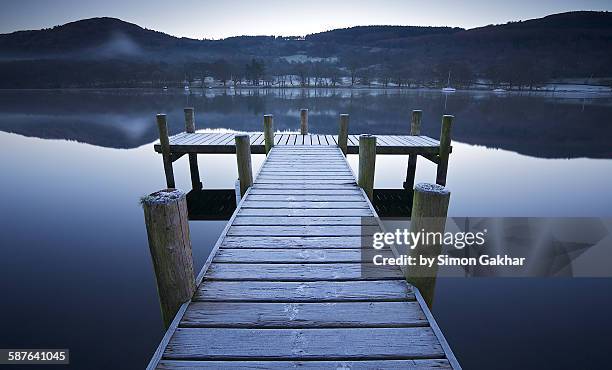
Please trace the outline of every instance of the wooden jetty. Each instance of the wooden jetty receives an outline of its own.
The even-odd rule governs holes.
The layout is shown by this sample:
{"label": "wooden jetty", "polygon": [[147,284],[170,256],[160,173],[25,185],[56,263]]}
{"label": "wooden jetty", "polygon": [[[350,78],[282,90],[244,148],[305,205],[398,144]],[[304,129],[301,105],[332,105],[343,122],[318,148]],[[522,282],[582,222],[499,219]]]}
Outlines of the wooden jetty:
{"label": "wooden jetty", "polygon": [[[277,134],[257,177],[244,185],[242,198],[196,279],[193,296],[179,307],[149,364],[148,369],[204,368],[225,369],[285,369],[290,368],[377,369],[416,368],[461,369],[419,291],[407,282],[403,272],[396,266],[376,266],[371,274],[363,274],[362,251],[367,248],[362,239],[364,226],[371,232],[379,231],[381,226],[366,192],[358,184],[334,136]],[[192,134],[175,137],[155,148],[167,157],[182,153],[207,153],[233,149],[238,155],[240,177],[249,179],[245,172],[250,170],[250,155],[260,143],[258,134],[233,138],[235,134]],[[440,151],[440,145],[429,139],[421,139],[413,146],[398,137],[390,146],[413,154]],[[348,152],[360,145],[349,137]],[[374,168],[372,159],[372,169],[366,171],[373,180]],[[247,147],[251,138],[255,146]],[[374,146],[376,152],[384,146]]]}
{"label": "wooden jetty", "polygon": [[[197,162],[197,154],[237,153],[234,138],[237,133],[195,133],[195,121],[193,108],[185,108],[185,132],[169,137],[165,114],[161,114],[156,117],[160,135],[160,142],[154,145],[154,150],[162,154],[167,185],[169,189],[175,187],[172,163],[188,153],[193,189],[202,189]],[[448,115],[443,116],[440,141],[420,134],[422,112],[416,109],[412,115],[410,135],[377,135],[375,150],[377,154],[409,155],[406,180],[402,186],[406,189],[412,189],[418,155],[438,164],[436,183],[445,185],[449,155],[452,150],[450,135],[453,117]],[[264,116],[264,132],[249,133],[250,151],[254,154],[265,154],[273,146],[312,146],[316,147],[323,146],[340,147],[344,154],[359,154],[359,135],[348,135],[348,114],[340,114],[338,135],[327,135],[311,134],[307,133],[308,110],[301,110],[301,134],[293,133],[273,133],[273,115]]]}

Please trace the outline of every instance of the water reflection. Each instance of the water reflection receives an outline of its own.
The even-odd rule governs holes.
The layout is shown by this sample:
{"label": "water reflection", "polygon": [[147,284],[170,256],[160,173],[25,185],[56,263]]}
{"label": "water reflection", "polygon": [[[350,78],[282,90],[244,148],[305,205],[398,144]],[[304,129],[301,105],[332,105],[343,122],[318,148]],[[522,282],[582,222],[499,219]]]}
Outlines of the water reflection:
{"label": "water reflection", "polygon": [[153,121],[154,113],[163,112],[168,114],[170,132],[174,134],[183,131],[183,107],[188,105],[196,107],[198,129],[229,129],[243,131],[261,131],[263,113],[274,113],[276,130],[297,130],[300,108],[307,107],[311,118],[309,124],[312,133],[336,134],[338,114],[351,113],[350,133],[405,134],[409,131],[409,117],[412,109],[423,109],[423,134],[438,138],[441,114],[447,113],[457,116],[452,138],[461,142],[508,150],[532,156],[547,158],[612,158],[612,150],[606,138],[612,137],[612,125],[607,124],[612,111],[612,97],[596,95],[583,96],[572,94],[496,94],[488,92],[460,92],[446,96],[436,91],[291,89],[285,90],[205,90],[186,95],[180,91],[136,90],[120,90],[12,91],[0,92],[0,130],[35,137],[73,140],[111,148],[134,148],[156,140],[158,135]]}

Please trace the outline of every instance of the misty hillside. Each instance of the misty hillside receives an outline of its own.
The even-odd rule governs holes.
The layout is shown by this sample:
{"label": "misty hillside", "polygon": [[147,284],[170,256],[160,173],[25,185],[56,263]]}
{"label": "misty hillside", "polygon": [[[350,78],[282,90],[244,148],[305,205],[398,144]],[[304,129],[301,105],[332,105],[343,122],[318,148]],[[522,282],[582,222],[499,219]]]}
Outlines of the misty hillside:
{"label": "misty hillside", "polygon": [[[532,20],[468,29],[441,27],[383,26],[363,26],[328,31],[302,37],[241,36],[218,40],[197,40],[175,37],[112,18],[91,18],[43,30],[23,31],[0,35],[0,88],[51,87],[156,86],[177,83],[186,78],[193,80],[211,76],[222,82],[246,83],[272,85],[335,85],[341,81],[350,80],[351,85],[368,85],[373,84],[413,87],[422,86],[439,86],[451,70],[455,86],[469,86],[476,80],[486,79],[497,85],[534,87],[554,78],[612,77],[612,12],[569,12]],[[291,76],[288,82],[282,76]]]}

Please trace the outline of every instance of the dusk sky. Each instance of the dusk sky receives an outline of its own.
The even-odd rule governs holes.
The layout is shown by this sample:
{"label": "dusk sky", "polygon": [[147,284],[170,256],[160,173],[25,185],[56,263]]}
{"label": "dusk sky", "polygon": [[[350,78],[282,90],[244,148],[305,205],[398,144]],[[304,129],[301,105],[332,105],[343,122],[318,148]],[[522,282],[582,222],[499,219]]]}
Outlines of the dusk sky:
{"label": "dusk sky", "polygon": [[214,1],[194,0],[114,0],[98,1],[76,0],[2,0],[0,4],[0,34],[18,30],[46,28],[85,18],[108,16],[118,18],[173,35],[195,38],[220,38],[238,35],[302,35],[331,29],[361,25],[442,25],[468,28],[540,17],[551,14],[574,10],[612,10],[612,0],[529,0],[498,1],[490,0],[463,0],[424,1],[390,0],[364,1],[360,0],[316,0],[302,1],[280,0],[241,1],[233,0]]}

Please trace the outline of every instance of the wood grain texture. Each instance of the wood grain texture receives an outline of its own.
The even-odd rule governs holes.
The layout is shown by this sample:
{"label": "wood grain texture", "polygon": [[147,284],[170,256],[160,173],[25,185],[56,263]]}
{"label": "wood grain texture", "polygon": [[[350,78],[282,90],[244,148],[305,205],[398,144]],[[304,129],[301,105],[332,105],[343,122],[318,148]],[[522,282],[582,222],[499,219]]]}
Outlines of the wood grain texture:
{"label": "wood grain texture", "polygon": [[261,237],[228,236],[222,241],[221,248],[256,248],[267,249],[271,248],[276,249],[282,248],[289,249],[303,249],[314,248],[318,249],[325,248],[370,248],[362,237],[358,236],[350,237],[307,237],[293,236]]}
{"label": "wood grain texture", "polygon": [[418,302],[402,301],[398,302],[340,302],[312,303],[280,303],[194,302],[190,304],[180,324],[181,327],[217,327],[240,328],[330,328],[353,327],[410,327],[427,326],[427,322]]}
{"label": "wood grain texture", "polygon": [[373,225],[378,225],[374,217],[336,217],[332,216],[322,217],[288,217],[266,216],[240,216],[235,219],[233,225],[263,226],[274,225],[285,225],[338,226],[350,226]]}
{"label": "wood grain texture", "polygon": [[379,266],[357,263],[309,264],[266,264],[262,263],[242,264],[234,264],[224,263],[211,265],[205,276],[205,280],[266,281],[307,281],[340,280],[346,281],[353,280],[373,280],[404,279],[403,272],[396,266]]}
{"label": "wood grain texture", "polygon": [[192,249],[189,231],[186,195],[181,191],[173,189],[160,191],[143,198],[142,203],[149,246],[153,264],[164,325],[168,328],[179,308],[183,303],[189,300],[195,290]]}
{"label": "wood grain texture", "polygon": [[164,354],[164,359],[229,359],[238,360],[261,359],[293,359],[297,360],[316,359],[408,359],[445,357],[442,349],[430,328],[417,327],[415,328],[352,328],[330,329],[245,329],[223,328],[178,328],[170,341]]}
{"label": "wood grain texture", "polygon": [[[455,363],[448,361],[439,334],[430,327],[431,318],[397,266],[374,266],[360,261],[371,258],[369,235],[380,230],[374,211],[362,190],[358,188],[352,173],[333,136],[281,134],[274,142],[258,176],[239,205],[198,279],[199,285],[189,305],[185,305],[177,327],[164,345],[163,358],[151,362],[160,368],[287,368],[296,367],[317,368],[349,364],[357,368],[448,368]],[[381,147],[392,148],[403,145],[399,137],[383,137]],[[252,148],[265,140],[262,134],[250,134]],[[210,143],[223,145],[229,138],[209,138]],[[347,143],[358,143],[356,135],[347,135]],[[392,257],[391,251],[381,251],[384,256]]]}
{"label": "wood grain texture", "polygon": [[[204,154],[223,153],[235,153],[235,148],[227,138],[232,134],[216,133],[198,133],[188,134],[182,133],[169,138],[169,147],[171,152],[178,153],[200,153]],[[424,136],[415,137],[391,135],[378,135],[379,141],[377,148],[377,153],[402,155],[409,154],[439,154],[439,144],[437,140]],[[337,135],[308,135],[308,139],[304,141],[304,136],[299,134],[287,134],[275,133],[274,138],[275,147],[290,149],[306,145],[315,149],[320,149],[324,150],[337,145]],[[251,138],[251,149],[253,154],[265,154],[264,136],[260,133],[254,133]],[[347,135],[347,154],[358,154],[358,139],[356,135]],[[156,152],[161,153],[161,145],[155,143],[154,148]]]}
{"label": "wood grain texture", "polygon": [[252,302],[333,302],[356,301],[414,301],[415,297],[412,286],[401,280],[388,280],[386,281],[347,281],[343,282],[333,281],[298,282],[234,281],[207,281],[200,285],[194,296],[194,301]]}
{"label": "wood grain texture", "polygon": [[258,226],[253,226],[233,225],[229,230],[227,236],[263,236],[267,237],[280,236],[301,236],[305,237],[320,236],[342,237],[345,236],[360,236],[371,235],[382,230],[377,226],[335,226],[303,225],[278,225],[262,227]]}
{"label": "wood grain texture", "polygon": [[[222,248],[218,252],[212,262],[219,263],[314,263],[349,262],[358,263],[367,258],[366,254],[362,254],[362,250],[358,249],[265,249],[251,249],[247,248],[241,249],[226,249]],[[380,251],[380,254],[386,257],[392,257],[391,251]]]}
{"label": "wood grain texture", "polygon": [[179,369],[196,369],[243,370],[310,369],[339,369],[346,370],[350,369],[357,370],[375,369],[380,370],[391,370],[402,369],[413,370],[442,369],[447,370],[452,368],[447,360],[437,359],[418,359],[414,360],[390,360],[350,361],[194,361],[162,360],[157,368],[162,370]]}
{"label": "wood grain texture", "polygon": [[257,208],[273,208],[278,210],[286,208],[295,210],[296,209],[323,209],[327,210],[338,209],[367,209],[368,207],[367,203],[363,200],[359,201],[341,201],[329,202],[323,201],[319,202],[315,201],[260,201],[250,200],[247,198],[243,205],[242,209]]}

